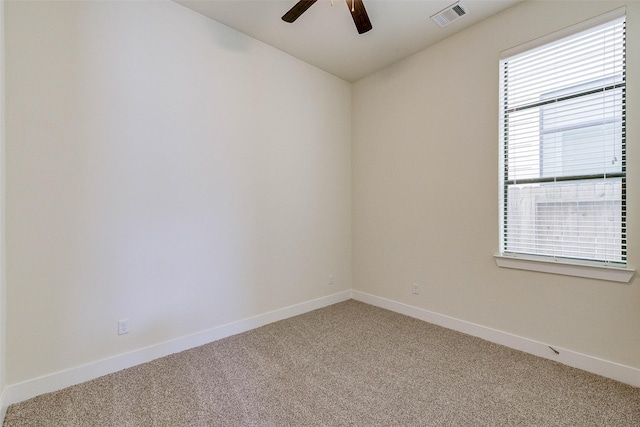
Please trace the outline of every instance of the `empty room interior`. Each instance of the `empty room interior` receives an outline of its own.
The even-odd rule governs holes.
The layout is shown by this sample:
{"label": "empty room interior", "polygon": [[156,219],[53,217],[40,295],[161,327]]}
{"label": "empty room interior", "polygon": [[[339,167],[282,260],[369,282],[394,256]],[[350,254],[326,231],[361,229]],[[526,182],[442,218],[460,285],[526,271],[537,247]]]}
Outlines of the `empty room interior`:
{"label": "empty room interior", "polygon": [[[465,15],[441,28],[429,17],[457,2],[388,0],[316,2],[291,24],[280,19],[298,1],[22,1],[0,2],[2,87],[0,305],[0,425],[16,404],[170,356],[322,310],[338,313],[338,306],[383,316],[402,315],[486,342],[624,385],[638,406],[630,412],[629,426],[640,418],[640,185],[640,1],[461,1]],[[522,53],[614,21],[622,24],[623,70],[601,78],[585,78],[605,88],[585,95],[623,105],[597,125],[612,130],[611,151],[597,188],[619,199],[601,205],[589,199],[576,214],[569,202],[517,202],[515,198],[568,184],[567,175],[514,178],[518,149],[508,145],[522,134],[515,128],[521,109],[506,107],[517,76],[515,63]],[[536,169],[541,171],[550,151],[566,161],[588,150],[551,148],[547,140],[562,133],[567,142],[586,127],[578,124],[550,132],[543,117],[564,111],[561,102],[575,106],[579,98],[560,89],[540,94],[536,108]],[[599,253],[600,237],[560,230],[570,219],[546,223],[549,212],[607,220],[613,255]],[[536,250],[516,238],[514,210],[518,204],[531,215]],[[569,235],[576,237],[584,252],[546,253],[546,247]],[[363,3],[374,28],[359,35],[349,14]],[[596,176],[577,165],[573,170],[584,189]],[[407,21],[423,25],[433,39],[426,45],[418,44],[423,30]],[[278,425],[273,420],[244,420],[244,425]],[[244,19],[252,31],[233,27]],[[317,425],[339,424],[325,417]],[[392,325],[409,325],[395,316]],[[588,84],[574,79],[572,89]]]}

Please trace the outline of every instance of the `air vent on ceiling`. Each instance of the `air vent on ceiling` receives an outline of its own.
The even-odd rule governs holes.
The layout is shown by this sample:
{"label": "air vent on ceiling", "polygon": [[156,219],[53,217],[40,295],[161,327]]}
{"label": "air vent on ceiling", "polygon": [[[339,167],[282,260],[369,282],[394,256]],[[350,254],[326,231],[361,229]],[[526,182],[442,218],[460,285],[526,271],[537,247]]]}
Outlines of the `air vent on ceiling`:
{"label": "air vent on ceiling", "polygon": [[444,27],[456,20],[467,14],[467,12],[463,5],[459,1],[436,14],[430,17],[432,20],[437,23],[440,27]]}

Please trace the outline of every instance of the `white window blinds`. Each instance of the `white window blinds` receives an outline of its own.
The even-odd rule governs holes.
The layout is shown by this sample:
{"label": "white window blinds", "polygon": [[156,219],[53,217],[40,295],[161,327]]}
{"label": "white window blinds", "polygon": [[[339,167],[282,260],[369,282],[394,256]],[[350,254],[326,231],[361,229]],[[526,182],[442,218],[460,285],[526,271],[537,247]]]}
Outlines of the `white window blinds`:
{"label": "white window blinds", "polygon": [[501,151],[500,155],[501,183],[501,255],[540,257],[555,260],[564,259],[589,263],[626,265],[626,202],[625,107],[625,16],[502,59],[500,65]]}

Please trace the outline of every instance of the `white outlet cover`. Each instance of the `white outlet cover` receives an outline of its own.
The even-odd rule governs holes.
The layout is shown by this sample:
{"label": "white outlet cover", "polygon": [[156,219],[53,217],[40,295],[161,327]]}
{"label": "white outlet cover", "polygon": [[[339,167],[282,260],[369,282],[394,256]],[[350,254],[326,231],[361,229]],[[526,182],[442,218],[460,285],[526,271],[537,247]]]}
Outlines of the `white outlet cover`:
{"label": "white outlet cover", "polygon": [[119,335],[128,334],[129,332],[129,321],[128,319],[118,320],[118,333]]}

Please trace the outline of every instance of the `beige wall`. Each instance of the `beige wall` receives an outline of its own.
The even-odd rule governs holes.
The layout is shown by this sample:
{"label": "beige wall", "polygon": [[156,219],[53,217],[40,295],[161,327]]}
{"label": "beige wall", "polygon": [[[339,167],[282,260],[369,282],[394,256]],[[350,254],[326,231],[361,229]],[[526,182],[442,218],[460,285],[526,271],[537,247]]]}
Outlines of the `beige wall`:
{"label": "beige wall", "polygon": [[[7,315],[7,384],[14,384],[351,288],[350,123],[351,85],[172,2],[7,2],[6,7],[7,103],[9,108],[6,129],[8,306]],[[130,318],[130,335],[117,336],[117,320]],[[335,274],[336,284],[329,286],[328,275]]]}
{"label": "beige wall", "polygon": [[[609,10],[625,2],[595,2],[531,2],[518,5],[397,64],[351,85],[170,2],[9,2],[5,5],[7,60],[6,174],[7,302],[6,320],[7,384],[14,384],[351,288],[640,369],[640,278],[625,284],[497,268],[493,259],[498,247],[498,52]],[[628,2],[628,164],[640,163],[640,73],[640,4]],[[640,242],[634,239],[640,227],[639,173],[632,166],[628,173],[629,265],[640,267]],[[117,319],[130,318],[130,335],[116,336]],[[421,283],[421,295],[411,295],[411,283]],[[338,283],[328,287],[327,275],[334,274]]]}
{"label": "beige wall", "polygon": [[[616,8],[626,2],[525,2],[514,7],[386,69],[353,84],[353,271],[354,289],[585,354],[640,368],[640,280],[637,273],[629,284],[498,268],[493,257],[498,251],[498,52]],[[640,268],[640,200],[638,196],[640,152],[640,3],[628,2],[627,136],[628,158],[628,261],[631,268]],[[411,283],[421,284],[421,295],[411,294]]]}
{"label": "beige wall", "polygon": [[[4,163],[5,129],[5,80],[4,53],[5,49],[4,34],[4,2],[0,2],[0,405],[4,404],[2,397],[5,390],[6,383],[5,379],[6,365],[6,307],[5,246],[5,171]],[[0,420],[2,417],[3,408],[0,406]]]}

